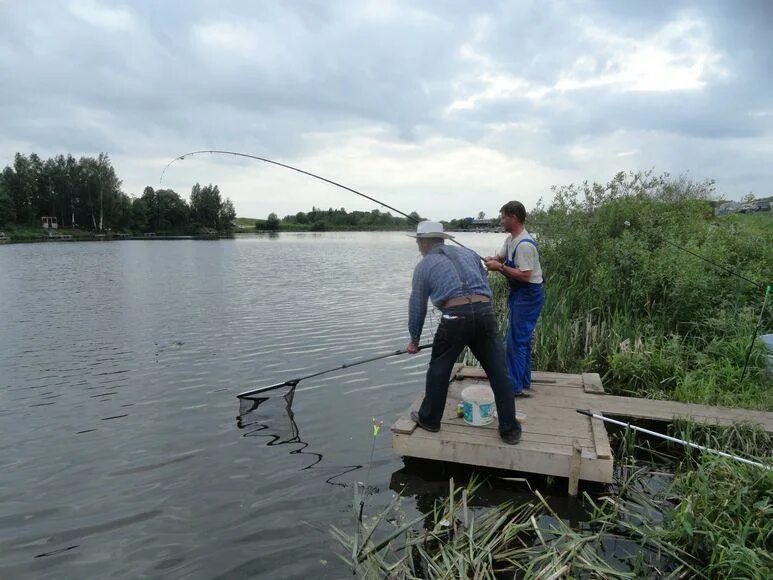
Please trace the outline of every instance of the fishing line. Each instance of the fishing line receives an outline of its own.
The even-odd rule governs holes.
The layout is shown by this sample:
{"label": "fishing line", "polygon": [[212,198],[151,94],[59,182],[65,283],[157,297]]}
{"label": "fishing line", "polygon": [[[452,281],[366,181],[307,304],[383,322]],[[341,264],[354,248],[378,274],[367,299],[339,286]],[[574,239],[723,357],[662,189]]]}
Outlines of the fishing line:
{"label": "fishing line", "polygon": [[[162,172],[159,181],[160,186],[167,170],[174,162],[183,160],[187,157],[206,153],[213,154],[229,155],[247,158],[260,161],[271,164],[303,174],[320,180],[360,196],[393,211],[418,224],[422,220],[404,212],[375,198],[350,187],[311,172],[283,163],[266,158],[249,154],[238,152],[222,150],[199,150],[183,154],[171,160],[166,166]],[[454,239],[450,238],[452,242],[463,248],[473,251],[478,258],[484,260],[481,256]]]}
{"label": "fishing line", "polygon": [[[672,241],[657,231],[652,230],[647,233],[658,238],[662,241],[678,249],[730,274],[764,291],[765,286],[761,283],[746,277],[729,267],[714,261],[704,256],[690,250]],[[539,229],[546,226],[537,222],[531,222],[536,228],[535,233],[538,235],[543,235],[547,237],[565,237],[571,234],[570,230],[560,231],[546,229],[541,231]],[[631,222],[626,219],[623,223],[625,228],[631,228]]]}
{"label": "fishing line", "polygon": [[376,439],[383,424],[383,420],[378,420],[374,417],[372,420],[372,434],[373,432],[371,451],[366,474],[365,483],[363,489],[363,493],[361,496],[359,509],[358,520],[361,524],[362,520],[362,516],[365,502],[365,494],[367,493],[370,482],[370,476],[375,448]]}
{"label": "fishing line", "polygon": [[712,453],[744,463],[750,465],[768,470],[773,469],[773,467],[735,455],[696,444],[691,442],[639,427],[598,414],[582,409],[576,409],[576,412],[583,415],[637,431],[669,441],[694,448],[703,451]]}
{"label": "fishing line", "polygon": [[[649,231],[649,234],[658,238],[662,241],[713,266],[726,272],[764,291],[765,286],[761,283],[746,277],[729,267],[714,261],[704,256],[690,250],[678,244],[667,238],[662,234],[656,231]],[[535,228],[534,233],[539,236],[544,236],[549,239],[551,237],[568,237],[572,231],[568,230],[558,231],[554,229],[546,228],[545,225],[538,222],[530,222]],[[625,228],[631,228],[631,222],[627,220],[623,222]]]}
{"label": "fishing line", "polygon": [[746,355],[742,375],[740,380],[743,381],[750,358],[755,340],[756,340],[757,334],[761,325],[764,313],[766,309],[767,302],[772,286],[768,284],[765,294],[762,307],[756,325],[755,325],[751,340]]}
{"label": "fishing line", "polygon": [[673,242],[656,232],[652,233],[660,238],[660,239],[674,247],[702,260],[707,263],[715,267],[723,270],[738,278],[743,280],[753,285],[762,290],[765,286],[740,274],[732,269],[728,267],[713,261],[705,257],[683,247]]}
{"label": "fishing line", "polygon": [[[651,231],[650,233],[664,242],[678,249],[734,276],[760,289],[765,291],[763,302],[759,317],[756,325],[754,328],[749,346],[746,355],[742,375],[739,381],[743,381],[747,369],[754,343],[758,333],[766,307],[768,296],[771,289],[771,285],[766,286],[741,274],[729,267],[711,260],[672,241],[656,231]],[[623,225],[627,228],[631,228],[631,222],[627,219]],[[549,235],[558,235],[554,232]],[[568,235],[565,233],[559,235]]]}

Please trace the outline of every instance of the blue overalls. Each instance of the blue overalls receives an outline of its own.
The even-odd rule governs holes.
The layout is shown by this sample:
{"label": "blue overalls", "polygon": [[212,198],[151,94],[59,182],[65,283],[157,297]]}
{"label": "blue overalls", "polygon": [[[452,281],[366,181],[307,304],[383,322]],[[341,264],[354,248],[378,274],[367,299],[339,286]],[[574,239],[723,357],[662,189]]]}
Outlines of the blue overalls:
{"label": "blue overalls", "polygon": [[[521,282],[508,278],[510,289],[508,298],[509,316],[509,324],[506,339],[506,355],[508,371],[511,377],[514,393],[518,394],[531,386],[531,338],[544,302],[544,290],[541,283]],[[519,268],[516,262],[516,255],[518,246],[523,243],[530,243],[537,247],[536,241],[525,237],[516,246],[511,256],[505,261],[505,265],[510,267]]]}

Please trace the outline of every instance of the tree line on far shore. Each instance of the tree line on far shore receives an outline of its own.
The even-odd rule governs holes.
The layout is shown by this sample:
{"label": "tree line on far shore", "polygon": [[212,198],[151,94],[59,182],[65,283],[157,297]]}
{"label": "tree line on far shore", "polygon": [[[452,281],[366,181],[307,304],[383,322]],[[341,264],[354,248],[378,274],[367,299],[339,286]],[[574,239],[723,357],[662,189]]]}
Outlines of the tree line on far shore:
{"label": "tree line on far shore", "polygon": [[[314,207],[310,212],[300,212],[280,218],[276,213],[270,213],[266,219],[258,219],[254,220],[255,229],[272,231],[285,230],[291,231],[304,230],[316,231],[337,230],[396,230],[413,229],[419,221],[426,219],[414,211],[410,213],[410,219],[400,216],[394,216],[389,212],[383,212],[377,209],[369,211],[356,211],[348,212],[343,208],[336,209],[330,208],[326,210]],[[472,217],[468,217],[443,221],[446,228],[454,230],[463,230],[484,227],[483,221],[485,214],[480,211],[477,222]],[[484,223],[485,227],[496,228],[499,223],[499,216]]]}
{"label": "tree line on far shore", "polygon": [[147,186],[140,197],[131,196],[121,191],[121,183],[108,156],[101,152],[98,157],[81,157],[77,160],[71,155],[60,155],[44,160],[34,153],[27,156],[17,152],[12,166],[6,166],[0,175],[0,227],[40,227],[42,216],[55,217],[60,228],[80,229],[102,231],[197,233],[204,231],[229,231],[234,227],[235,209],[229,198],[223,199],[217,185],[194,185],[188,201],[171,189],[157,189]]}
{"label": "tree line on far shore", "polygon": [[280,218],[276,213],[270,213],[266,219],[255,219],[255,229],[272,231],[283,230],[308,230],[312,231],[343,230],[349,229],[356,230],[368,229],[381,230],[395,229],[400,230],[409,228],[422,219],[417,212],[410,212],[411,219],[393,215],[388,212],[383,212],[377,209],[370,211],[357,211],[347,212],[344,208],[336,209],[330,208],[326,210],[314,207],[308,212],[300,212]]}

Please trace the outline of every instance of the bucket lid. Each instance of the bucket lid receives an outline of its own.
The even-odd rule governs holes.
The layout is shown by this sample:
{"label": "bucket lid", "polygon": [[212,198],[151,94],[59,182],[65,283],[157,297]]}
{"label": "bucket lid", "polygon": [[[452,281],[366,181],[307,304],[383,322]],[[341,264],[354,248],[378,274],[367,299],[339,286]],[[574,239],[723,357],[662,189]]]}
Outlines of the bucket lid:
{"label": "bucket lid", "polygon": [[461,392],[462,401],[463,400],[480,404],[492,403],[494,400],[493,392],[489,386],[477,385],[475,386],[471,386],[464,388]]}

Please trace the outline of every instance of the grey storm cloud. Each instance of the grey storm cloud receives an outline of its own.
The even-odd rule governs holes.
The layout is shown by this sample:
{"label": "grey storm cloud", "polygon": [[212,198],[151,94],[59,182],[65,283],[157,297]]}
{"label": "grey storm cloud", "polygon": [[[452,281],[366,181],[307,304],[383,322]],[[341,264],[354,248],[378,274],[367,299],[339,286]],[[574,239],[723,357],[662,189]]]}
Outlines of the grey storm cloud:
{"label": "grey storm cloud", "polygon": [[[586,171],[587,157],[607,160],[593,171],[646,168],[655,163],[658,170],[687,171],[696,178],[717,178],[728,192],[765,191],[773,175],[764,162],[773,136],[773,45],[769,40],[773,10],[769,1],[745,2],[417,2],[126,2],[89,0],[18,2],[0,0],[0,148],[6,161],[16,152],[89,154],[107,150],[127,168],[117,168],[131,194],[156,177],[139,171],[160,159],[198,148],[231,148],[302,161],[332,150],[370,160],[375,168],[390,154],[396,164],[404,160],[403,146],[421,159],[391,184],[408,193],[412,174],[423,166],[436,167],[415,178],[423,187],[449,163],[473,151],[507,167],[511,155],[523,161],[506,187],[531,182],[537,190],[572,176],[603,179],[610,176]],[[734,164],[715,163],[732,150]],[[455,187],[452,176],[436,190]],[[264,211],[264,206],[247,206],[245,211]]]}

